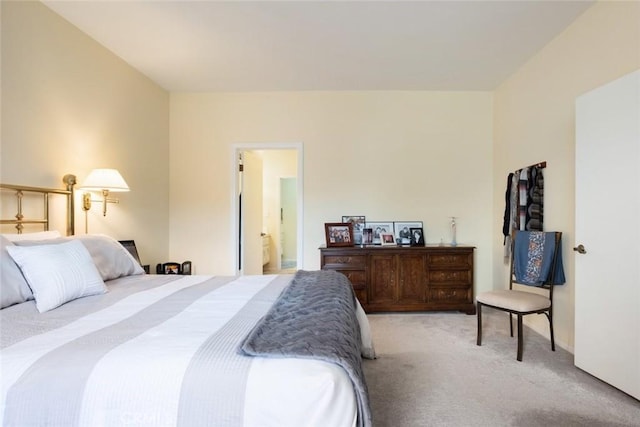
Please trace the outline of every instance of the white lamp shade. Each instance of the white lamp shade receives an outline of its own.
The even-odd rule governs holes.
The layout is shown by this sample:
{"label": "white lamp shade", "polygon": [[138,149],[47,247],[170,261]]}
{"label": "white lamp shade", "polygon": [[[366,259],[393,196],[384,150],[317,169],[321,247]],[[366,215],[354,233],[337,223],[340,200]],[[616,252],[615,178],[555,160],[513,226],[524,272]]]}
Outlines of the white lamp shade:
{"label": "white lamp shade", "polygon": [[129,187],[119,172],[115,169],[94,169],[89,174],[81,187],[82,190],[97,191],[108,190],[112,192],[125,192],[130,191]]}

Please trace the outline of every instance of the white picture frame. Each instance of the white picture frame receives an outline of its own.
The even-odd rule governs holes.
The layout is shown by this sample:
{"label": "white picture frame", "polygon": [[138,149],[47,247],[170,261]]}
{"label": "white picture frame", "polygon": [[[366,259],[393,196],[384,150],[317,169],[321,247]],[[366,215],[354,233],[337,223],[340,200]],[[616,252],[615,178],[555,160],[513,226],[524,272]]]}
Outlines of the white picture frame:
{"label": "white picture frame", "polygon": [[381,246],[389,246],[396,245],[395,237],[393,233],[387,232],[383,232],[381,233],[380,234],[380,242]]}
{"label": "white picture frame", "polygon": [[342,223],[351,223],[353,226],[354,244],[358,245],[363,244],[363,230],[365,227],[366,220],[365,216],[359,215],[361,216],[342,216]]}
{"label": "white picture frame", "polygon": [[365,227],[366,228],[371,228],[373,231],[373,239],[372,241],[374,245],[380,245],[380,233],[393,233],[394,230],[392,221],[373,221],[371,222],[367,221]]}

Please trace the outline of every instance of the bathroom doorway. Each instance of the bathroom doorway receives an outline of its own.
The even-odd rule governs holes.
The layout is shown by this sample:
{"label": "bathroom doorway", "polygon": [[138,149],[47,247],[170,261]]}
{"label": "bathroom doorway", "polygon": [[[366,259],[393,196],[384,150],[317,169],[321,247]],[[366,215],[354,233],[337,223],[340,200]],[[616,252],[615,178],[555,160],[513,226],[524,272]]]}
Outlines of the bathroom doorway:
{"label": "bathroom doorway", "polygon": [[297,177],[287,177],[285,178],[280,178],[280,266],[279,271],[288,273],[297,270],[297,243],[296,239],[297,235],[296,231],[297,221]]}
{"label": "bathroom doorway", "polygon": [[[284,272],[283,265],[288,268],[287,272],[302,268],[303,229],[302,218],[302,190],[302,143],[257,143],[255,144],[238,144],[234,146],[234,168],[237,172],[234,181],[235,193],[234,213],[236,234],[234,246],[236,271],[239,275]],[[260,162],[250,162],[261,166],[260,172],[246,170],[249,166],[243,158],[259,158]],[[249,209],[249,200],[261,200],[260,209],[256,203],[252,203],[253,208]],[[255,174],[260,175],[262,179],[246,179]],[[281,194],[284,188],[285,195]]]}

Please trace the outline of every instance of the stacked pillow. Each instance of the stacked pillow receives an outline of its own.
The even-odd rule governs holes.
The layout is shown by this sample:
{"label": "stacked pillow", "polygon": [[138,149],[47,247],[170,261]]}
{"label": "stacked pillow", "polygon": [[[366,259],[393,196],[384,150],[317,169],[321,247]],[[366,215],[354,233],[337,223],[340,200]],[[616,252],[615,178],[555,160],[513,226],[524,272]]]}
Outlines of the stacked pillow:
{"label": "stacked pillow", "polygon": [[45,240],[57,238],[61,238],[61,234],[56,230],[46,231],[30,233],[18,234],[2,234],[2,237],[12,242],[24,241],[29,240]]}
{"label": "stacked pillow", "polygon": [[0,236],[0,308],[2,308],[29,300],[33,299],[33,294],[19,268],[7,251],[7,246],[14,246],[14,244],[4,236]]}
{"label": "stacked pillow", "polygon": [[[111,237],[100,235],[88,235],[64,237],[54,233],[49,234],[36,233],[25,235],[0,235],[1,248],[0,257],[2,276],[0,295],[0,304],[2,308],[32,299],[36,299],[36,307],[41,312],[48,311],[76,298],[103,293],[107,291],[104,281],[130,275],[144,274],[142,267],[120,243]],[[27,236],[32,239],[35,234],[38,240],[27,240],[23,237],[15,239],[14,236]]]}

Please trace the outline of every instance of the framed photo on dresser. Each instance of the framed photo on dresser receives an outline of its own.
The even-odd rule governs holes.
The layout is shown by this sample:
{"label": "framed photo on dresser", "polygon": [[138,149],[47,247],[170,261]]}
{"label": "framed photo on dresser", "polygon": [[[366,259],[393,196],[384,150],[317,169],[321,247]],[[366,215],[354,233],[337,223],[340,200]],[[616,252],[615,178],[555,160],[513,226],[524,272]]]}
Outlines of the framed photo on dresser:
{"label": "framed photo on dresser", "polygon": [[411,234],[410,242],[411,246],[425,246],[425,241],[423,229],[422,227],[412,228],[414,227],[410,228],[410,236]]}
{"label": "framed photo on dresser", "polygon": [[373,229],[369,228],[364,228],[362,232],[362,244],[365,245],[372,245],[373,243]]}
{"label": "framed photo on dresser", "polygon": [[382,232],[384,233],[380,233],[380,244],[383,246],[387,246],[396,245],[395,239],[393,233]]}
{"label": "framed photo on dresser", "polygon": [[349,223],[325,223],[326,246],[330,247],[353,246],[354,242],[353,233],[353,224]]}
{"label": "framed photo on dresser", "polygon": [[358,245],[363,244],[363,230],[365,227],[365,216],[342,216],[342,223],[351,223],[353,226],[353,230],[354,244]]}
{"label": "framed photo on dresser", "polygon": [[373,236],[372,243],[377,245],[381,244],[380,235],[382,233],[393,233],[393,221],[385,221],[387,222],[379,221],[371,222],[367,221],[365,227],[373,229]]}
{"label": "framed photo on dresser", "polygon": [[394,233],[396,240],[397,244],[402,245],[411,245],[411,228],[423,228],[423,221],[407,221],[405,222],[394,222]]}

